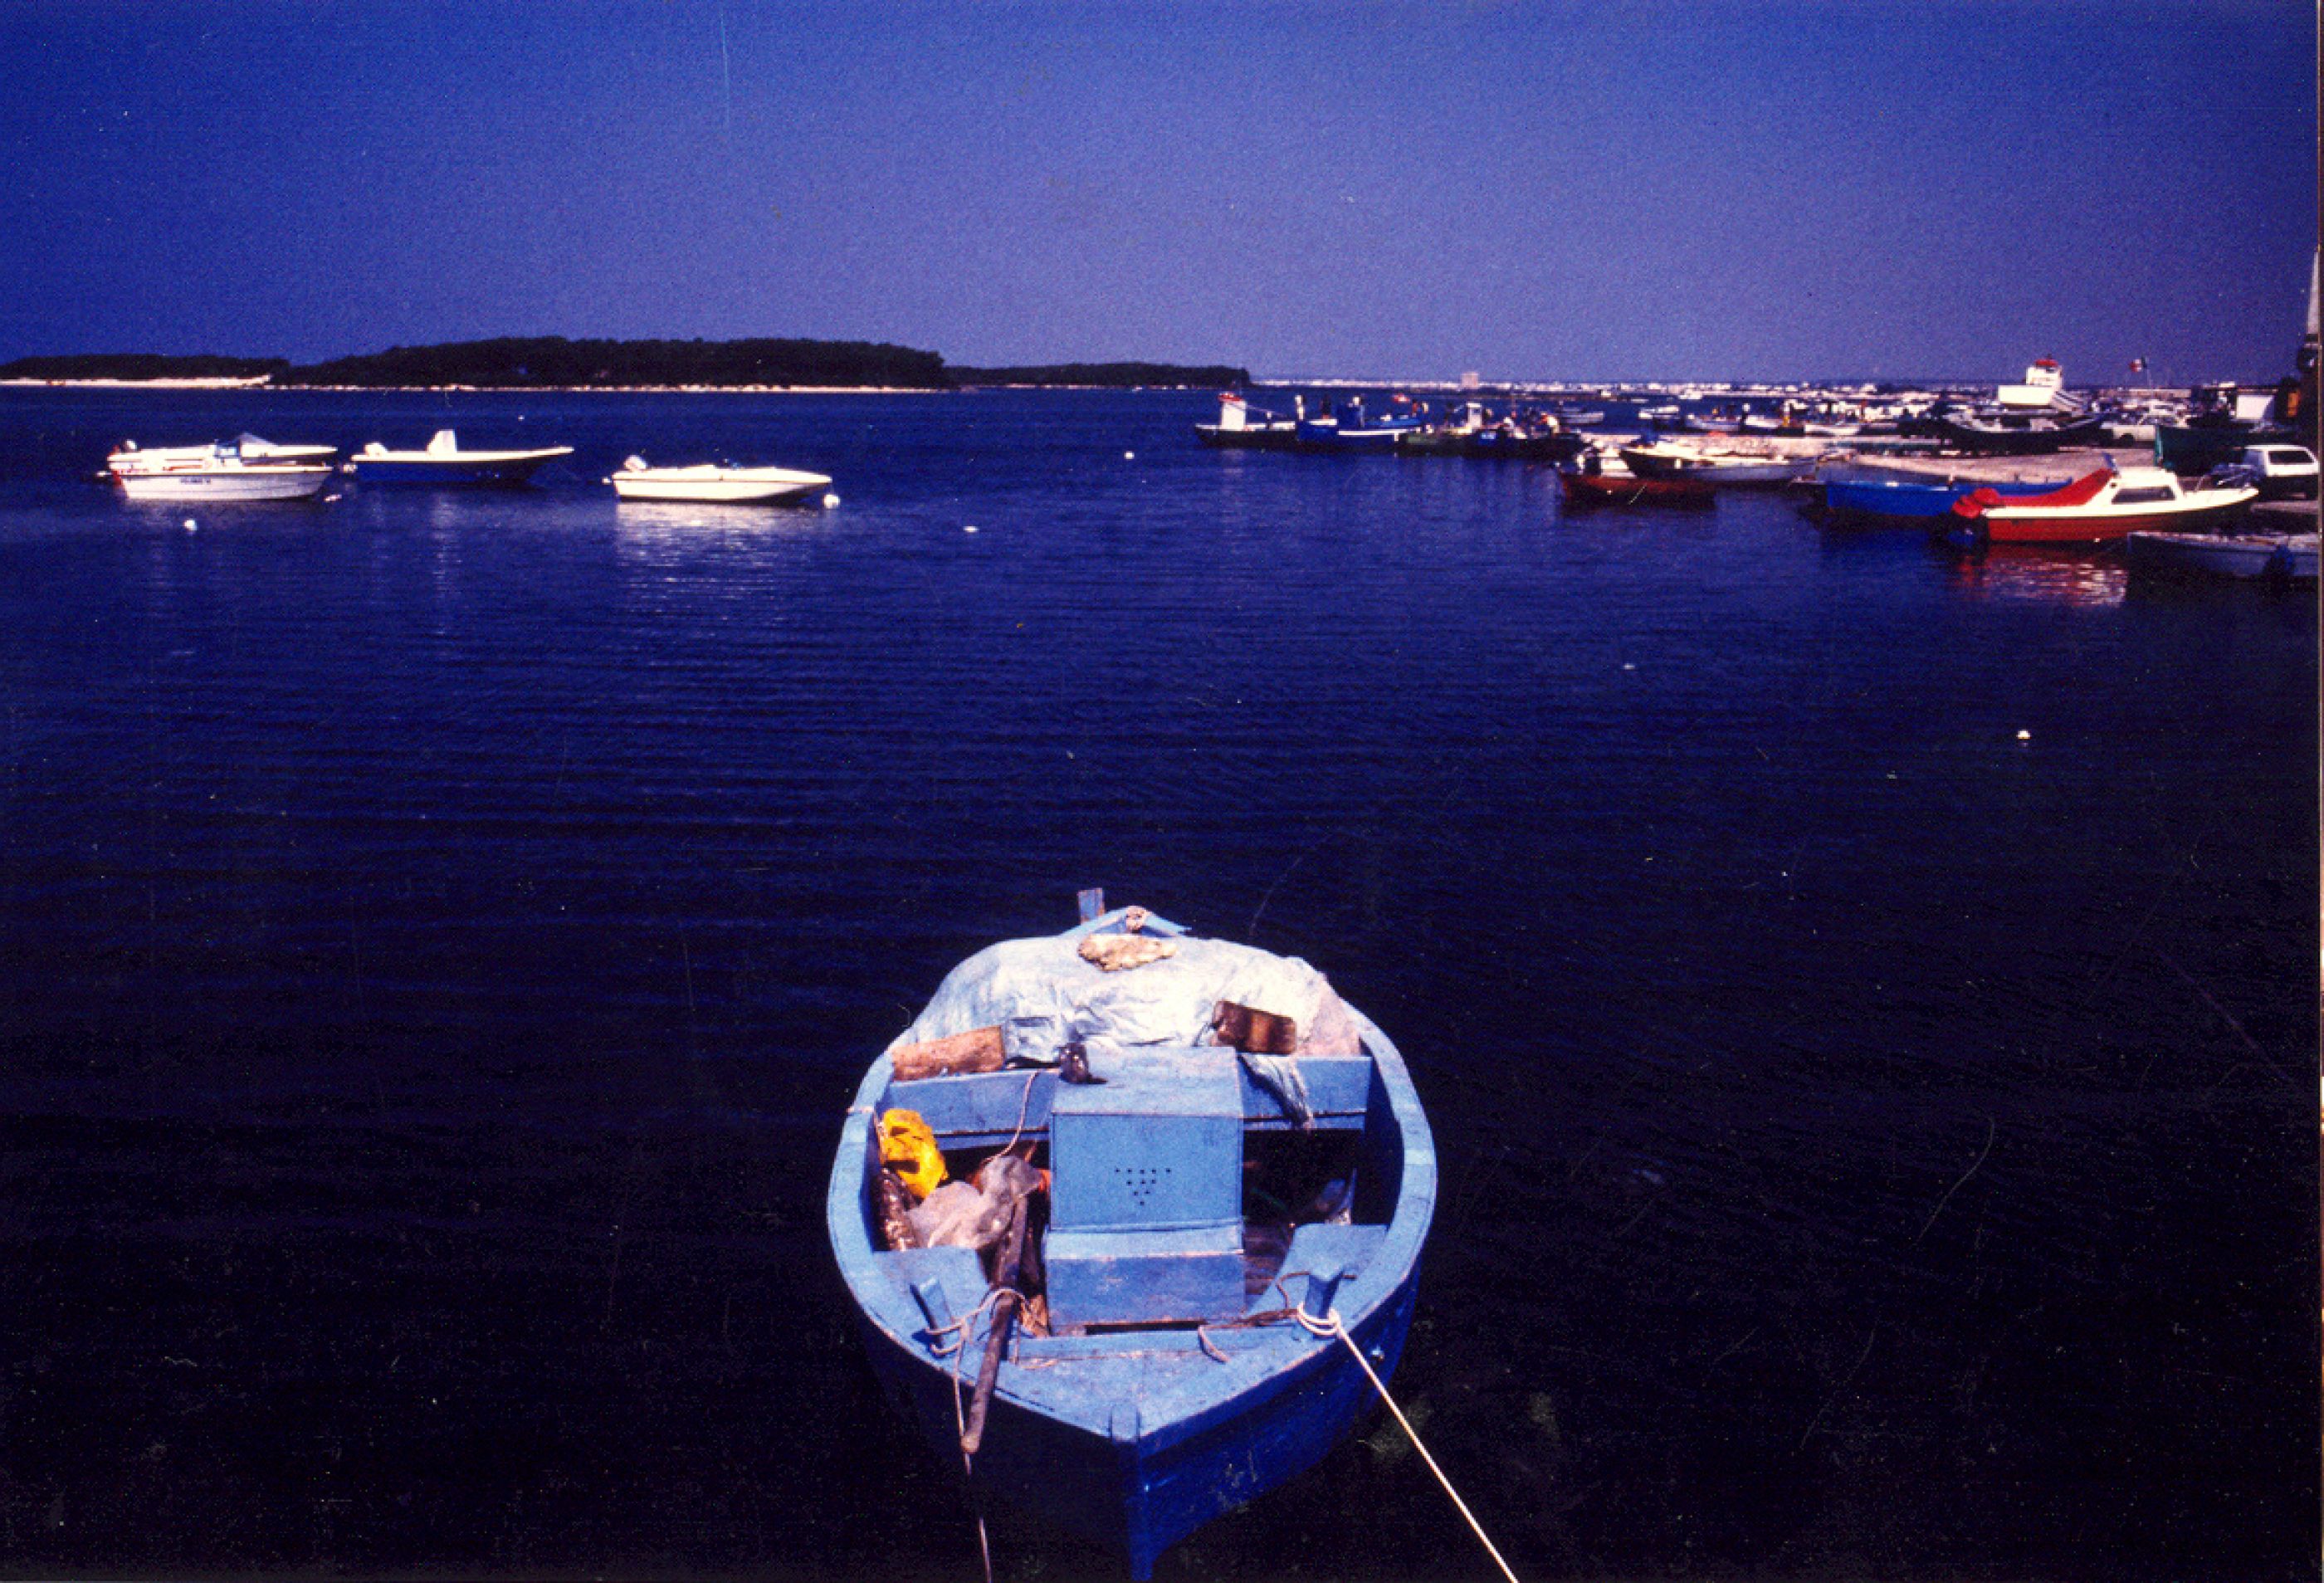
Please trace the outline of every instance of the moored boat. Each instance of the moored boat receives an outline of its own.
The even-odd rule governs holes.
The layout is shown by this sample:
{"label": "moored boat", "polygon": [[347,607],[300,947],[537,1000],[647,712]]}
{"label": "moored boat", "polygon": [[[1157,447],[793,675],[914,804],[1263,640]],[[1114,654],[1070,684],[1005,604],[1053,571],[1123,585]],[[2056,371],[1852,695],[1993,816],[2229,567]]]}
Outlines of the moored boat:
{"label": "moored boat", "polygon": [[1479,403],[1465,403],[1450,420],[1409,430],[1396,437],[1397,450],[1406,455],[1442,455],[1489,459],[1564,460],[1579,455],[1589,443],[1577,434],[1567,432],[1557,419],[1532,411],[1513,411],[1495,418]]}
{"label": "moored boat", "polygon": [[1781,486],[1801,477],[1812,467],[1813,459],[1661,441],[1620,448],[1619,454],[1637,477],[1655,478],[1685,478],[1721,486]]}
{"label": "moored boat", "polygon": [[2133,467],[2117,472],[2104,467],[2049,494],[2009,499],[1991,487],[1980,487],[1953,504],[1954,530],[1984,543],[2098,543],[2120,539],[2134,530],[2216,531],[2238,518],[2257,496],[2253,487],[2184,490],[2172,474],[2162,468]]}
{"label": "moored boat", "polygon": [[1196,438],[1206,446],[1217,449],[1291,449],[1297,438],[1297,420],[1251,407],[1244,396],[1231,392],[1220,394],[1220,413],[1217,424],[1195,424]]}
{"label": "moored boat", "polygon": [[711,504],[801,504],[818,498],[833,481],[828,476],[773,467],[746,467],[713,464],[659,467],[649,466],[642,458],[632,456],[609,479],[620,499]]}
{"label": "moored boat", "polygon": [[1979,484],[1971,480],[1915,481],[1890,478],[1827,479],[1823,485],[1825,511],[1832,518],[1845,520],[1910,522],[1923,524],[1950,518],[1954,504],[1980,487],[1990,488],[2004,498],[2023,498],[2052,493],[2070,481],[2062,478]]}
{"label": "moored boat", "polygon": [[126,498],[137,502],[205,503],[244,503],[309,499],[318,494],[333,472],[327,465],[246,460],[235,444],[213,446],[207,457],[196,458],[183,448],[173,448],[174,457],[166,466],[120,472],[115,475]]}
{"label": "moored boat", "polygon": [[1374,1398],[1352,1350],[1387,1375],[1404,1347],[1437,1188],[1434,1142],[1396,1047],[1304,962],[1194,935],[1135,908],[1102,912],[1093,893],[1076,930],[989,947],[953,969],[915,1023],[872,1063],[846,1115],[826,1196],[829,1235],[877,1371],[949,1466],[966,1465],[973,1482],[1121,1554],[1142,1580],[1163,1549],[1316,1462]]}
{"label": "moored boat", "polygon": [[374,440],[350,458],[349,467],[357,478],[366,484],[435,486],[517,487],[530,483],[534,473],[544,464],[572,454],[572,447],[560,446],[522,449],[461,449],[454,430],[438,430],[422,450],[393,450]]}
{"label": "moored boat", "polygon": [[1591,471],[1570,467],[1560,471],[1560,486],[1569,505],[1648,505],[1694,507],[1713,505],[1717,492],[1711,483],[1691,477],[1641,477],[1626,470]]}
{"label": "moored boat", "polygon": [[1407,410],[1381,416],[1367,413],[1360,396],[1314,418],[1301,417],[1295,423],[1294,448],[1305,451],[1364,451],[1381,454],[1392,453],[1401,437],[1424,427],[1425,415],[1397,397],[1394,404]]}
{"label": "moored boat", "polygon": [[141,448],[135,441],[124,440],[106,458],[107,471],[116,481],[130,475],[209,466],[222,449],[230,449],[244,463],[257,465],[327,466],[338,452],[335,446],[305,444],[279,444],[245,431],[232,441],[188,446]]}
{"label": "moored boat", "polygon": [[2316,583],[2319,573],[2319,534],[2313,531],[2303,533],[2209,533],[2135,531],[2125,536],[2126,562],[2134,572],[2166,577],[2219,578],[2292,583]]}

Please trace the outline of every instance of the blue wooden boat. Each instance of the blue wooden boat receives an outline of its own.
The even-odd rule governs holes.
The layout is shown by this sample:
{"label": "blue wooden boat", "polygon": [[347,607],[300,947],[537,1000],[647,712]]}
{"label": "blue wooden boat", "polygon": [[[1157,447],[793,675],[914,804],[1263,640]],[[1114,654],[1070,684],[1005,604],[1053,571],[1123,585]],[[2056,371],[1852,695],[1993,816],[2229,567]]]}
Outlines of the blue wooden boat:
{"label": "blue wooden boat", "polygon": [[[1082,926],[1053,938],[1001,942],[955,967],[914,1027],[871,1064],[845,1118],[827,1194],[828,1231],[878,1374],[950,1467],[967,1465],[973,1483],[1113,1551],[1142,1581],[1164,1548],[1314,1465],[1376,1399],[1349,1341],[1385,1380],[1404,1348],[1437,1185],[1434,1142],[1404,1062],[1388,1038],[1323,986],[1314,1031],[1338,1019],[1342,1053],[1325,1053],[1302,1027],[1296,1052],[1281,1053],[1296,1018],[1273,1018],[1275,1055],[1234,1049],[1264,1040],[1234,1026],[1239,1007],[1207,1001],[1226,975],[1315,974],[1302,962],[1195,936],[1134,908],[1102,912],[1086,897]],[[1037,1306],[998,1301],[986,1263],[972,1246],[888,1247],[899,1186],[882,1164],[881,1135],[899,1110],[924,1119],[954,1178],[1007,1151],[1047,1171],[1022,1243],[1047,1310],[1046,1335],[1009,1321]],[[1314,1219],[1283,1218],[1253,1184],[1298,1161],[1334,1172]],[[991,1034],[1008,1051],[1006,1068],[899,1078],[896,1062],[927,1070],[919,1057]],[[1175,955],[1112,973],[1081,958],[1121,944]],[[1196,1032],[1153,1010],[1180,999],[1198,1006]],[[1004,1275],[1014,1255],[989,1254]]]}
{"label": "blue wooden boat", "polygon": [[570,446],[499,450],[461,449],[454,430],[437,430],[424,450],[394,451],[374,441],[352,456],[349,464],[355,477],[364,484],[445,487],[520,487],[529,484],[533,475],[544,463],[573,454]]}
{"label": "blue wooden boat", "polygon": [[1979,487],[1990,487],[2005,498],[2037,495],[2057,489],[2070,480],[2061,479],[2029,482],[2017,481],[1981,485],[1978,480],[1922,483],[1886,479],[1827,480],[1824,486],[1826,513],[1837,519],[1910,521],[1933,526],[1950,524],[1954,504]]}
{"label": "blue wooden boat", "polygon": [[1416,409],[1384,416],[1367,413],[1361,398],[1354,398],[1323,415],[1297,420],[1295,434],[1296,449],[1305,451],[1368,451],[1379,454],[1394,454],[1399,437],[1420,430],[1426,423],[1425,414]]}

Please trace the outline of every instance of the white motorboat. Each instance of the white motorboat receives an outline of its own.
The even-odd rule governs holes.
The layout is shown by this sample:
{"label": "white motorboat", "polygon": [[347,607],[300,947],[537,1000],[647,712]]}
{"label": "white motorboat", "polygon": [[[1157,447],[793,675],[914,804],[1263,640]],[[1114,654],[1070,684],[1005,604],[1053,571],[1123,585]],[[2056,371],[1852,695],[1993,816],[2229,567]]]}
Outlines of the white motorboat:
{"label": "white motorboat", "polygon": [[829,477],[810,472],[771,467],[747,467],[709,464],[678,467],[650,467],[641,457],[631,456],[610,479],[620,499],[709,504],[795,504],[816,497],[834,482]]}
{"label": "white motorboat", "polygon": [[279,444],[245,432],[232,441],[189,446],[142,448],[134,440],[124,440],[106,458],[106,468],[116,481],[129,475],[208,467],[222,449],[230,449],[246,463],[272,465],[327,465],[338,454],[337,446]]}
{"label": "white motorboat", "polygon": [[533,473],[546,462],[570,455],[573,448],[562,446],[521,449],[462,449],[452,429],[437,431],[423,450],[393,450],[374,440],[350,459],[349,467],[357,478],[367,485],[382,484],[429,486],[519,487],[529,483]]}
{"label": "white motorboat", "polygon": [[327,465],[247,460],[235,446],[220,445],[203,460],[179,459],[166,467],[123,472],[115,476],[126,497],[135,502],[239,503],[309,499],[318,494],[333,473]]}
{"label": "white motorboat", "polygon": [[2315,584],[2319,575],[2319,535],[2315,531],[2303,533],[2212,533],[2132,531],[2126,538],[2126,559],[2132,570],[2168,576],[2217,577]]}
{"label": "white motorboat", "polygon": [[2151,467],[2101,468],[2046,495],[2006,498],[1992,486],[1979,487],[1954,503],[1952,532],[1983,542],[2094,543],[2118,541],[2133,532],[2205,532],[2227,529],[2242,516],[2259,492],[2251,486],[2185,490],[2169,470]]}

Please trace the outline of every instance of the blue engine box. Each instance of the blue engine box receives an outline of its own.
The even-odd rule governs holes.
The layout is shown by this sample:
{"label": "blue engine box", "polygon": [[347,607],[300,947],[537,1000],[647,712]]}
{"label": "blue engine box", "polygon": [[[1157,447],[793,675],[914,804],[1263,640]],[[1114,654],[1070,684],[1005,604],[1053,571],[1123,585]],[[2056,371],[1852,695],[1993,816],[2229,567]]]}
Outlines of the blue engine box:
{"label": "blue engine box", "polygon": [[1235,1317],[1244,1307],[1241,1236],[1242,1104],[1236,1057],[1226,1050],[1093,1051],[1092,1070],[1107,1080],[1098,1085],[1057,1085],[1050,1119],[1051,1224],[1043,1249],[1052,1322],[1065,1331],[1092,1324],[1206,1320]]}
{"label": "blue engine box", "polygon": [[1051,1225],[1068,1231],[1179,1229],[1240,1224],[1243,1108],[1234,1052],[1222,1049],[1093,1053],[1092,1070],[1106,1081],[1091,1085],[1056,1085],[1050,1116]]}

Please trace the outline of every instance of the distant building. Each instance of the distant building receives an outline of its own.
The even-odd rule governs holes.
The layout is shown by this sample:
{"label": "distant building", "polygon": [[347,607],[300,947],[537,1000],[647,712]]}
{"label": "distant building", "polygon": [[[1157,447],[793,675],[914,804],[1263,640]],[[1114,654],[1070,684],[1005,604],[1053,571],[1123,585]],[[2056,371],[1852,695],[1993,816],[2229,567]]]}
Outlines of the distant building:
{"label": "distant building", "polygon": [[1473,391],[1479,389],[1481,384],[1480,372],[1472,370],[1462,372],[1459,381],[1460,388],[1464,391]]}

